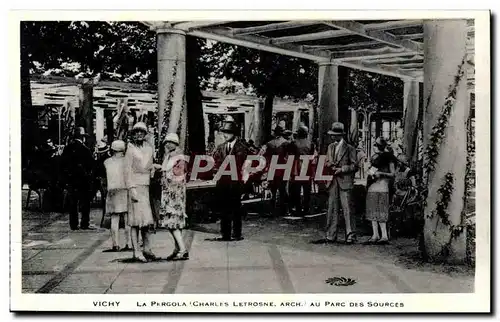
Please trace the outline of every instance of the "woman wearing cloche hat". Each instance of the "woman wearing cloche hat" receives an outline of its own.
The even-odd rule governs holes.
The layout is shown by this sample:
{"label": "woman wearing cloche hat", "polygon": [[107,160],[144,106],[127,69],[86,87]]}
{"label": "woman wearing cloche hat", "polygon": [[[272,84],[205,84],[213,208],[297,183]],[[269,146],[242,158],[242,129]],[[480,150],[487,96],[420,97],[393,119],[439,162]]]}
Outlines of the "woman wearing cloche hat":
{"label": "woman wearing cloche hat", "polygon": [[175,133],[168,133],[163,141],[165,152],[164,159],[160,170],[162,171],[161,188],[161,198],[159,226],[169,230],[174,240],[175,247],[173,253],[166,260],[187,260],[189,256],[183,240],[182,231],[186,225],[186,188],[185,171],[186,165],[184,160],[182,159],[183,153],[179,146],[179,136]]}
{"label": "woman wearing cloche hat", "polygon": [[[151,237],[150,227],[154,225],[154,220],[150,202],[149,191],[150,180],[153,169],[153,147],[145,142],[147,131],[146,124],[139,122],[133,126],[131,140],[127,148],[125,158],[125,182],[129,192],[128,203],[128,222],[131,228],[132,243],[134,254],[134,258],[143,262],[156,259],[156,256],[151,252],[150,235]],[[143,242],[142,255],[138,243],[139,234],[140,230]]]}

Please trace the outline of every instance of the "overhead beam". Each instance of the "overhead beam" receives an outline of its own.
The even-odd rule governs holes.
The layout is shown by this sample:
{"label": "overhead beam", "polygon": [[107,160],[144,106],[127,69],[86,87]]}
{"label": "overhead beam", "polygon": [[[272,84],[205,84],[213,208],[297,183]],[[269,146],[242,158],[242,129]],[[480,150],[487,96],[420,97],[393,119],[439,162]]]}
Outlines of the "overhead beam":
{"label": "overhead beam", "polygon": [[416,56],[408,57],[398,57],[375,59],[366,61],[367,64],[382,64],[386,63],[395,64],[402,64],[409,63],[422,60],[424,59],[424,57],[420,55],[414,55]]}
{"label": "overhead beam", "polygon": [[344,50],[356,48],[366,46],[370,46],[380,44],[379,42],[375,41],[365,41],[363,42],[357,42],[344,45],[305,45],[303,46],[307,49],[309,48],[317,50],[335,50],[339,51]]}
{"label": "overhead beam", "polygon": [[331,57],[335,60],[344,61],[366,59],[388,58],[391,57],[412,56],[416,54],[413,52],[409,52],[404,49],[399,49],[388,47],[377,49],[367,49],[355,50],[347,51],[333,52]]}
{"label": "overhead beam", "polygon": [[401,40],[410,39],[410,40],[414,39],[423,38],[423,33],[417,33],[413,34],[409,34],[397,35],[396,38]]}
{"label": "overhead beam", "polygon": [[240,46],[286,55],[294,57],[318,61],[329,61],[330,57],[328,52],[319,51],[314,54],[304,52],[302,46],[290,44],[283,45],[271,44],[268,38],[250,35],[245,35],[233,36],[228,29],[218,28],[207,30],[193,30],[188,33],[188,35],[203,38],[210,39]]}
{"label": "overhead beam", "polygon": [[394,29],[405,28],[415,27],[422,26],[423,24],[423,20],[398,20],[394,21],[389,21],[380,23],[376,23],[364,24],[366,30],[381,30],[381,31]]}
{"label": "overhead beam", "polygon": [[412,52],[418,53],[424,50],[422,44],[417,43],[410,40],[402,40],[391,34],[380,30],[367,30],[365,26],[361,23],[354,21],[347,21],[341,20],[339,21],[325,21],[324,24],[350,32],[354,34],[378,41],[379,42],[405,49],[406,50]]}
{"label": "overhead beam", "polygon": [[239,35],[254,34],[268,32],[288,29],[307,26],[312,25],[318,24],[318,21],[286,21],[288,22],[273,23],[261,26],[242,28],[233,29],[232,32],[233,35]]}
{"label": "overhead beam", "polygon": [[414,79],[413,75],[410,75],[405,72],[403,72],[396,68],[380,66],[375,67],[373,66],[368,66],[361,61],[351,62],[347,62],[341,61],[337,63],[341,66],[344,66],[349,68],[380,74],[395,77],[403,79]]}
{"label": "overhead beam", "polygon": [[218,26],[228,23],[233,22],[231,21],[188,21],[190,22],[185,22],[174,24],[173,25],[174,29],[179,29],[184,31],[188,31],[193,29],[209,27]]}
{"label": "overhead beam", "polygon": [[271,41],[272,44],[283,44],[300,42],[318,40],[339,37],[346,36],[351,34],[351,32],[343,30],[330,30],[328,31],[324,31],[315,33],[311,33],[293,36],[288,36],[273,38]]}

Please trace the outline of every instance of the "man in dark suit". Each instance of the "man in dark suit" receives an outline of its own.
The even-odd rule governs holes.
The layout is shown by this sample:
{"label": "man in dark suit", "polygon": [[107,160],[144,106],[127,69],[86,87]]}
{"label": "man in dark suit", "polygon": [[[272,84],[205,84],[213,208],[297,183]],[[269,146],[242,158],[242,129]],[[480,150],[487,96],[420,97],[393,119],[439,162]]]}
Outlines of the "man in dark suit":
{"label": "man in dark suit", "polygon": [[[243,191],[242,170],[245,160],[250,153],[249,149],[237,135],[237,125],[232,121],[226,121],[220,130],[226,141],[215,148],[213,155],[215,163],[214,171],[220,171],[220,176],[216,175],[216,186],[215,191],[220,209],[221,223],[221,237],[214,240],[220,241],[243,240],[242,229],[241,196]],[[225,160],[228,158],[234,158],[235,163]],[[232,176],[227,174],[230,170],[234,175]],[[226,174],[221,174],[223,170],[227,170]]]}
{"label": "man in dark suit", "polygon": [[[315,153],[315,149],[314,146],[308,138],[308,128],[304,126],[300,126],[297,131],[295,140],[291,142],[288,150],[290,156],[294,156],[294,167],[292,173],[292,179],[290,183],[290,192],[291,202],[295,209],[296,214],[303,217],[309,214],[312,183],[312,179],[313,175],[312,170],[313,157]],[[303,162],[300,158],[302,156],[310,156],[306,174],[307,179],[300,178]],[[301,190],[303,193],[303,201],[301,197]]]}
{"label": "man in dark suit", "polygon": [[354,185],[354,177],[358,167],[356,149],[345,141],[344,136],[344,125],[339,122],[335,122],[327,133],[332,136],[334,142],[328,146],[326,158],[326,166],[333,177],[327,186],[329,194],[328,204],[327,221],[326,238],[315,242],[316,243],[333,243],[337,241],[338,229],[338,221],[341,208],[345,220],[346,230],[346,243],[350,244],[356,241],[355,228],[355,223],[352,196],[352,192]]}
{"label": "man in dark suit", "polygon": [[[84,230],[93,229],[89,226],[90,216],[90,205],[92,197],[94,161],[92,153],[89,148],[85,145],[86,134],[84,128],[80,127],[77,130],[73,141],[65,147],[62,156],[62,165],[63,175],[70,195],[71,205],[69,222],[71,230],[77,230],[80,228]],[[78,225],[79,221],[78,210],[82,211],[80,226]]]}
{"label": "man in dark suit", "polygon": [[[266,160],[266,172],[268,172],[273,156],[277,156],[277,163],[281,165],[286,164],[286,160],[288,152],[289,143],[284,137],[285,128],[279,123],[274,130],[274,138],[262,147],[260,153]],[[287,206],[288,202],[287,185],[288,180],[284,178],[285,170],[281,169],[277,169],[272,177],[268,177],[269,187],[272,194],[272,201],[274,216],[283,216],[287,214]],[[276,197],[279,191],[279,198]]]}

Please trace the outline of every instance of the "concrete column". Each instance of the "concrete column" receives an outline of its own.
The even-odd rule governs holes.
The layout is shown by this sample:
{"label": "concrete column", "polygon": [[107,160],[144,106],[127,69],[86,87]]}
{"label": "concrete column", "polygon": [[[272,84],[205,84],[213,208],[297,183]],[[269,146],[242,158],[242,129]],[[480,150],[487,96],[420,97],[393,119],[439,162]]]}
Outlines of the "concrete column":
{"label": "concrete column", "polygon": [[416,161],[417,156],[416,145],[417,147],[418,128],[419,102],[419,83],[415,80],[410,80],[406,79],[404,82],[404,104],[403,108],[404,114],[404,129],[403,146],[408,162]]}
{"label": "concrete column", "polygon": [[[451,225],[459,225],[462,221],[463,200],[465,187],[466,159],[467,155],[466,144],[467,138],[466,124],[469,114],[469,101],[467,93],[467,68],[466,57],[467,21],[463,20],[432,20],[424,21],[424,101],[426,106],[423,125],[424,152],[431,143],[431,135],[434,126],[441,124],[444,134],[444,139],[438,144],[436,161],[434,169],[429,172],[424,171],[424,176],[428,189],[428,195],[424,215],[425,220],[424,229],[424,238],[425,252],[430,260],[444,260],[450,263],[464,263],[466,254],[466,237],[465,231],[454,238],[451,234],[450,225],[444,224],[439,216],[435,212],[437,205],[441,200],[440,190],[447,176],[451,176],[453,180],[453,189],[450,193],[445,210]],[[446,105],[450,112],[444,127],[440,118]],[[424,164],[429,164],[430,159],[428,155],[424,159]]]}
{"label": "concrete column", "polygon": [[96,117],[95,122],[96,130],[95,128],[96,138],[96,142],[98,142],[102,140],[104,136],[104,128],[105,122],[104,111],[101,107],[96,107],[95,110]]}
{"label": "concrete column", "polygon": [[300,122],[301,110],[298,108],[297,107],[294,111],[293,118],[292,127],[292,131],[295,133],[297,130]]}
{"label": "concrete column", "polygon": [[318,126],[319,148],[320,153],[325,153],[330,142],[330,138],[327,134],[328,129],[331,127],[332,123],[338,121],[339,110],[338,101],[338,89],[339,85],[338,72],[338,65],[331,63],[319,63],[318,88]]}
{"label": "concrete column", "polygon": [[358,123],[358,115],[357,111],[353,108],[350,109],[351,115],[350,119],[349,136],[349,140],[351,144],[355,147],[359,146],[358,145],[359,132]]}
{"label": "concrete column", "polygon": [[180,30],[165,28],[163,29],[157,29],[157,50],[158,72],[158,131],[162,140],[168,132],[174,132],[178,134],[180,139],[180,148],[185,149],[187,130],[187,108],[185,90],[186,92],[186,37],[184,32]]}

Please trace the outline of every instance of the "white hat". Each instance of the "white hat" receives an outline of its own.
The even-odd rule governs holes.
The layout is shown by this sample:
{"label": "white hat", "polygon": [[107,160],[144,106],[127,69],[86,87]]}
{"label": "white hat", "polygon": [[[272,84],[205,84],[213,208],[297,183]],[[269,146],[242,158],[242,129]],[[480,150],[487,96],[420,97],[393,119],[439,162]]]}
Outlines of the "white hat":
{"label": "white hat", "polygon": [[121,152],[125,151],[125,142],[121,140],[114,140],[111,145],[111,149],[116,152]]}
{"label": "white hat", "polygon": [[175,145],[179,145],[179,138],[177,134],[175,133],[168,133],[163,141],[164,143],[167,142],[171,142],[177,144]]}
{"label": "white hat", "polygon": [[142,122],[138,122],[133,126],[132,131],[134,131],[141,130],[147,133],[148,133],[148,130],[146,124]]}

